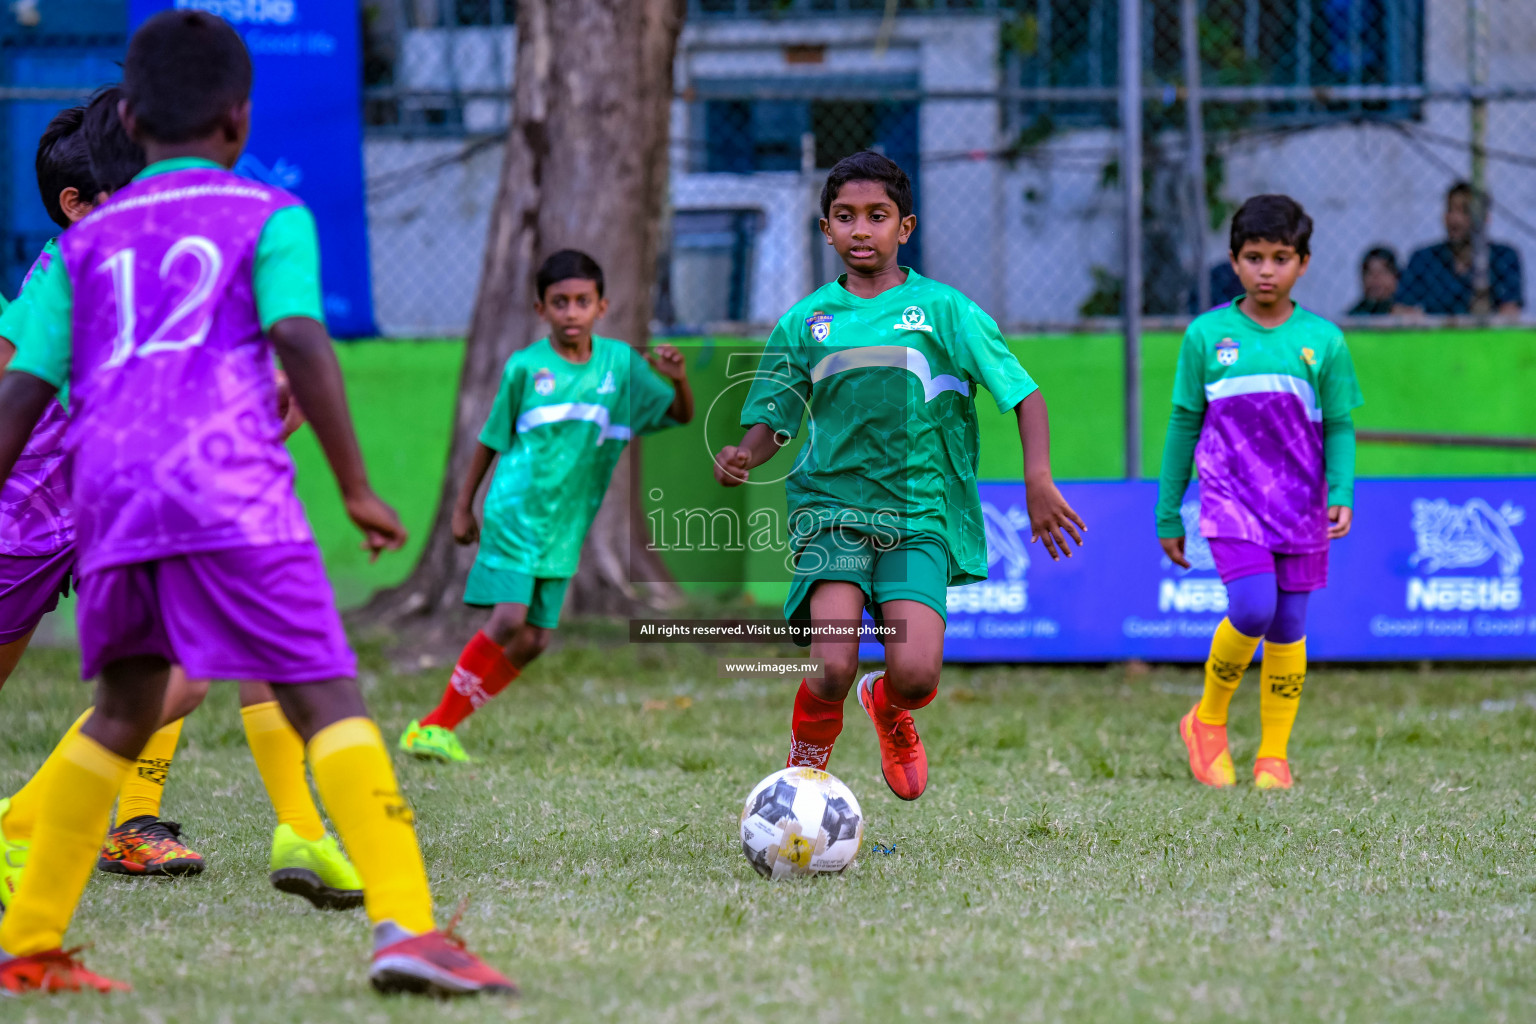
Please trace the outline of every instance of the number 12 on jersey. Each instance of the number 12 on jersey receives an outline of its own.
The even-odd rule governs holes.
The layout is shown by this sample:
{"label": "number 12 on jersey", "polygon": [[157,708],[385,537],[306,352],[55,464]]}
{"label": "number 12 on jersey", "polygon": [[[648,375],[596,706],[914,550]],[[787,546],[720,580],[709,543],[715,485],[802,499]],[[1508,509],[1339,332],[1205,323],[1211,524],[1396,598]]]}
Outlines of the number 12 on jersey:
{"label": "number 12 on jersey", "polygon": [[131,247],[122,249],[104,261],[97,271],[111,275],[118,314],[118,327],[105,368],[120,367],[132,358],[196,347],[204,343],[211,326],[213,310],[209,305],[222,270],[223,257],[218,247],[207,237],[192,235],[180,239],[167,250],[159,265],[159,282],[164,285],[179,262],[190,259],[196,263],[196,279],[169,315],[140,344],[138,334],[135,273],[136,250]]}

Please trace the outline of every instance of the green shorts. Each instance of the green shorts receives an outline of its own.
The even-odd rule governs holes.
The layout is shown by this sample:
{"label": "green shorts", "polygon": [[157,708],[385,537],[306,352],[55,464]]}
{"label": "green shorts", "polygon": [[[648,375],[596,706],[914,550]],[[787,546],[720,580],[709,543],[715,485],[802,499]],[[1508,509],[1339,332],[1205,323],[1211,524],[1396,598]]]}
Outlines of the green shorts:
{"label": "green shorts", "polygon": [[933,609],[945,620],[950,561],[947,545],[934,535],[907,535],[892,548],[880,549],[870,536],[844,529],[827,529],[812,536],[800,550],[790,592],[783,611],[789,622],[810,623],[810,594],[817,582],[835,580],[855,583],[864,591],[865,605],[874,621],[880,622],[879,605],[892,600],[915,600]]}
{"label": "green shorts", "polygon": [[499,604],[521,604],[527,607],[526,624],[552,630],[557,627],[570,578],[540,578],[520,571],[490,568],[477,559],[467,577],[464,603],[474,607],[489,607]]}

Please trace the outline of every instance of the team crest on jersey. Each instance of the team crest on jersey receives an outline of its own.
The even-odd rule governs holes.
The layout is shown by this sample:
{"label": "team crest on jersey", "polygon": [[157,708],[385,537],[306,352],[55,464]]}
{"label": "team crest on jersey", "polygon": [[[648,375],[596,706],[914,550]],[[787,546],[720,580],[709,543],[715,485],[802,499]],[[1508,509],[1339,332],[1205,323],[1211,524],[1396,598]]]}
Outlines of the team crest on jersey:
{"label": "team crest on jersey", "polygon": [[825,343],[829,336],[831,323],[834,315],[816,309],[804,322],[810,327],[812,336],[817,342]]}
{"label": "team crest on jersey", "polygon": [[1239,345],[1234,339],[1227,337],[1218,342],[1216,349],[1217,361],[1224,366],[1230,366],[1235,364],[1239,355]]}
{"label": "team crest on jersey", "polygon": [[1316,366],[1316,358],[1314,349],[1305,347],[1301,349],[1301,355],[1303,362],[1310,366]]}
{"label": "team crest on jersey", "polygon": [[614,394],[617,390],[613,373],[610,369],[605,375],[597,390],[597,394],[602,395]]}
{"label": "team crest on jersey", "polygon": [[918,306],[914,305],[906,308],[903,313],[901,322],[894,325],[895,329],[917,331],[932,332],[932,326],[925,323],[926,318],[924,310]]}
{"label": "team crest on jersey", "polygon": [[551,371],[545,368],[540,368],[534,376],[534,391],[541,396],[549,396],[555,388],[555,376]]}

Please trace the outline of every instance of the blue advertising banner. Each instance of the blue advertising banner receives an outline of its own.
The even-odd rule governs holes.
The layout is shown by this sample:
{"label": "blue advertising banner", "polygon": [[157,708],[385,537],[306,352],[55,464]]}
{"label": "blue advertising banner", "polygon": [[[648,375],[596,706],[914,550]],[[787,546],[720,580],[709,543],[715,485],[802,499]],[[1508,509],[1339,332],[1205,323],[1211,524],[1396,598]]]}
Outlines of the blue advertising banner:
{"label": "blue advertising banner", "polygon": [[[1157,484],[1149,481],[1067,484],[1061,490],[1091,528],[1075,557],[1052,563],[1040,545],[1030,545],[1023,483],[982,483],[990,567],[987,581],[948,591],[947,661],[1204,661],[1212,632],[1226,611],[1226,591],[1195,525],[1199,500],[1192,490],[1184,506],[1191,570],[1175,567],[1162,555],[1152,526]],[[1523,598],[1531,583],[1523,552],[1536,546],[1536,526],[1526,515],[1536,509],[1536,479],[1360,480],[1357,485],[1354,530],[1330,549],[1329,586],[1313,596],[1308,613],[1308,655],[1327,660],[1536,659],[1536,608]],[[879,646],[867,644],[864,655],[879,659]]]}
{"label": "blue advertising banner", "polygon": [[315,214],[320,237],[325,311],[330,331],[336,338],[374,335],[363,183],[361,136],[361,63],[358,5],[330,0],[130,0],[130,28],[135,28],[153,14],[168,8],[205,10],[226,19],[243,35],[255,67],[251,138],[236,172],[293,191]]}

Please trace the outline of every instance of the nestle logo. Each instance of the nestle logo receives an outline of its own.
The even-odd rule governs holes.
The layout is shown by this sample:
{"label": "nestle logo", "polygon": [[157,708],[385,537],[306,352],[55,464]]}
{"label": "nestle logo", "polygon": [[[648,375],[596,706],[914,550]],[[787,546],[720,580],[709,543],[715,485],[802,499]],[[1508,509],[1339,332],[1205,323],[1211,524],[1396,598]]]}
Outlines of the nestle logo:
{"label": "nestle logo", "polygon": [[1224,613],[1228,606],[1227,590],[1219,579],[1194,579],[1186,578],[1181,580],[1163,579],[1160,584],[1158,606],[1160,612],[1201,613]]}
{"label": "nestle logo", "polygon": [[1410,611],[1513,611],[1521,606],[1521,579],[1517,577],[1435,577],[1427,579],[1410,578],[1407,587],[1407,606]]}
{"label": "nestle logo", "polygon": [[285,25],[293,23],[297,14],[296,0],[175,0],[175,8],[179,10],[201,10],[220,17],[233,24],[256,24]]}
{"label": "nestle logo", "polygon": [[952,588],[947,591],[946,608],[949,613],[1021,613],[1027,608],[1027,595],[1026,584],[1022,581],[1006,583],[988,581]]}

